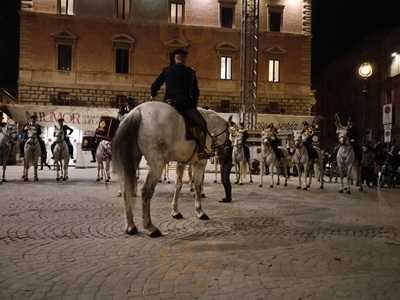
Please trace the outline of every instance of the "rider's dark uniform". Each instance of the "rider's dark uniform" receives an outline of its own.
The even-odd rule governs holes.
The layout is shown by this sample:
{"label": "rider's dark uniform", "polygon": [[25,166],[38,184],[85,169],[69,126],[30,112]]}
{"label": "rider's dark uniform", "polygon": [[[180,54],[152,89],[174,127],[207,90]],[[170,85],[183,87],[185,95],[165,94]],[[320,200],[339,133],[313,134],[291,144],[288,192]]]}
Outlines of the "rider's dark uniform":
{"label": "rider's dark uniform", "polygon": [[272,123],[268,125],[268,127],[273,137],[269,139],[269,143],[270,143],[275,154],[278,159],[281,159],[283,155],[282,156],[282,151],[279,151],[279,147],[281,143],[281,141],[278,137],[278,131],[276,127],[275,127],[273,123]]}
{"label": "rider's dark uniform", "polygon": [[192,68],[188,67],[182,63],[175,63],[165,68],[151,86],[151,96],[155,97],[163,84],[165,83],[166,89],[164,98],[167,103],[173,106],[176,110],[197,127],[201,129],[202,135],[198,141],[200,148],[200,153],[204,150],[207,132],[207,125],[205,120],[197,109],[197,107],[199,96],[199,92],[198,83],[195,71]]}
{"label": "rider's dark uniform", "polygon": [[308,122],[305,121],[303,124],[302,134],[304,134],[309,135],[304,143],[304,144],[306,147],[310,159],[316,159],[317,157],[317,153],[313,146],[313,142],[312,139],[313,135],[313,131],[311,127],[309,126]]}
{"label": "rider's dark uniform", "polygon": [[349,121],[347,125],[347,136],[349,140],[349,142],[353,147],[355,155],[355,159],[359,162],[361,162],[362,156],[362,149],[360,145],[359,144],[360,135],[358,130],[357,129],[353,127],[352,122]]}

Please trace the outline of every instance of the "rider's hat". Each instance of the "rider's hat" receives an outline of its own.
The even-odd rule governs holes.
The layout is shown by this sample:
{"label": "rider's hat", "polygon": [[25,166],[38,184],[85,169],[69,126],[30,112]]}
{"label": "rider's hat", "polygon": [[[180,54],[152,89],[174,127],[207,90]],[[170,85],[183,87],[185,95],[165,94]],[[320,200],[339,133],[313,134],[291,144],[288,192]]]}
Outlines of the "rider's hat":
{"label": "rider's hat", "polygon": [[30,119],[35,120],[37,120],[38,116],[35,114],[34,114],[30,116]]}
{"label": "rider's hat", "polygon": [[174,57],[174,56],[178,54],[181,55],[187,55],[188,53],[188,51],[182,48],[180,48],[175,50],[174,50],[171,55]]}
{"label": "rider's hat", "polygon": [[62,118],[60,118],[56,121],[60,122],[64,122],[64,119]]}
{"label": "rider's hat", "polygon": [[304,121],[303,124],[305,126],[309,126],[309,123],[306,121]]}

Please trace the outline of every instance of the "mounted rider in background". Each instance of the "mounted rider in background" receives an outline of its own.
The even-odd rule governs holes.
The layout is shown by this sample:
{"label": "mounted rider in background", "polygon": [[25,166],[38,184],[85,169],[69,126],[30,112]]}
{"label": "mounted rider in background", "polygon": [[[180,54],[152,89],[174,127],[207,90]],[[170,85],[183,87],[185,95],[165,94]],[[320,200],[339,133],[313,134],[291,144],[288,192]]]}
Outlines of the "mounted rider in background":
{"label": "mounted rider in background", "polygon": [[21,157],[24,157],[24,150],[25,144],[29,138],[29,131],[35,130],[40,146],[42,154],[46,151],[45,143],[41,137],[42,132],[42,128],[41,127],[37,122],[38,117],[35,114],[30,116],[30,120],[25,124],[21,133],[20,147],[20,151]]}
{"label": "mounted rider in background", "polygon": [[282,150],[281,152],[279,149],[280,144],[281,146],[281,139],[278,138],[278,129],[273,125],[275,124],[271,123],[266,127],[269,129],[271,135],[269,139],[269,142],[278,160],[282,158],[283,156]]}
{"label": "mounted rider in background", "polygon": [[311,160],[317,159],[318,157],[318,155],[316,151],[313,147],[313,138],[314,132],[312,128],[307,121],[304,121],[303,124],[303,128],[301,132],[302,134],[306,136],[306,141],[305,139],[304,145],[305,145],[309,156]]}
{"label": "mounted rider in background", "polygon": [[[73,147],[70,141],[69,136],[73,131],[73,129],[68,126],[64,124],[64,120],[65,119],[61,118],[57,120],[59,127],[59,129],[62,129],[64,133],[64,140],[66,143],[68,147],[70,157],[73,159]],[[57,143],[58,142],[54,141],[51,146],[51,151],[53,155],[54,153],[54,149]]]}

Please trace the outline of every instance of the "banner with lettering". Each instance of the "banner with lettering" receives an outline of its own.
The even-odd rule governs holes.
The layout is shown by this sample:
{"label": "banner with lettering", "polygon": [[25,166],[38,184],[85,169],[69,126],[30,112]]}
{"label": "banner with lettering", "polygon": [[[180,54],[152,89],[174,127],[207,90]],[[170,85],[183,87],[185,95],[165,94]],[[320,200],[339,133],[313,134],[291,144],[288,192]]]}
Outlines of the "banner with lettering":
{"label": "banner with lettering", "polygon": [[1,106],[0,109],[9,114],[14,121],[23,123],[29,120],[30,116],[35,115],[38,117],[37,122],[44,127],[50,127],[54,126],[59,118],[63,118],[65,124],[75,128],[87,131],[94,131],[97,127],[101,116],[106,116],[117,117],[118,109],[110,108],[74,106],[58,106],[50,105],[46,106],[34,105],[8,104]]}

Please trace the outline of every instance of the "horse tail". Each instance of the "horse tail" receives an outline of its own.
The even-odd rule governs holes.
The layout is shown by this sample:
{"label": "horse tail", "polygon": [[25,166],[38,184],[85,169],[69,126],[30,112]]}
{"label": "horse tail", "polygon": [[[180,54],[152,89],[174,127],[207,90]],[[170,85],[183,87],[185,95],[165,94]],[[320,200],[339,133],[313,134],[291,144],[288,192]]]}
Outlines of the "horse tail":
{"label": "horse tail", "polygon": [[140,110],[136,109],[129,114],[125,118],[121,123],[113,139],[113,143],[112,147],[113,151],[113,168],[119,176],[122,183],[125,183],[126,190],[133,194],[132,195],[136,194],[137,177],[138,161],[141,156],[141,154],[137,144],[138,134],[141,118]]}

